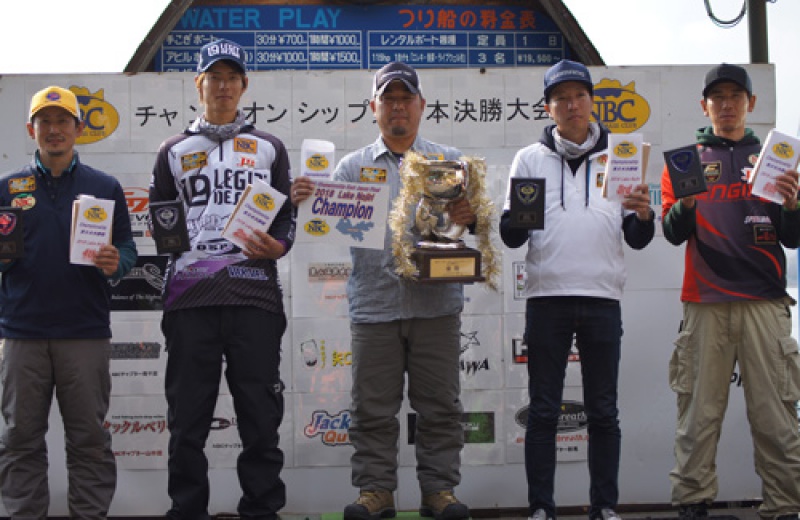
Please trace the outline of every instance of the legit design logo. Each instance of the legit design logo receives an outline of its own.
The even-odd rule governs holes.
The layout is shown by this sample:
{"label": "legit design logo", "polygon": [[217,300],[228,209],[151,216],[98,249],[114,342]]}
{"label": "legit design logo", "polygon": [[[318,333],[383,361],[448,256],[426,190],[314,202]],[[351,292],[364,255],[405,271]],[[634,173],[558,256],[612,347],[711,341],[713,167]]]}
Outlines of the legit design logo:
{"label": "legit design logo", "polygon": [[636,92],[635,85],[633,81],[623,87],[619,80],[602,79],[594,88],[594,116],[596,120],[604,124],[612,133],[629,133],[639,131],[647,122],[651,114],[651,109],[647,100]]}

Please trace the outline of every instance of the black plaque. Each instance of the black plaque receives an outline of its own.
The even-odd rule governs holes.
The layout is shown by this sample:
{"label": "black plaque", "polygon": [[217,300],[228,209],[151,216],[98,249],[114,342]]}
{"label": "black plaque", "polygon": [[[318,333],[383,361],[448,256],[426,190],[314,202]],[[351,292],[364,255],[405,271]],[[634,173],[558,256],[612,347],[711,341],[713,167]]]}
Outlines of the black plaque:
{"label": "black plaque", "polygon": [[663,152],[675,198],[678,199],[707,191],[704,173],[699,154],[696,145],[687,145],[687,146],[665,151]]}
{"label": "black plaque", "polygon": [[0,207],[0,259],[15,259],[24,257],[24,242],[22,212],[22,208],[4,207]]}
{"label": "black plaque", "polygon": [[545,178],[518,178],[511,178],[510,197],[510,226],[514,228],[535,229],[544,229],[545,219]]}
{"label": "black plaque", "polygon": [[151,220],[152,232],[158,254],[179,253],[191,250],[190,246],[183,203],[177,199],[172,201],[152,202],[149,206]]}

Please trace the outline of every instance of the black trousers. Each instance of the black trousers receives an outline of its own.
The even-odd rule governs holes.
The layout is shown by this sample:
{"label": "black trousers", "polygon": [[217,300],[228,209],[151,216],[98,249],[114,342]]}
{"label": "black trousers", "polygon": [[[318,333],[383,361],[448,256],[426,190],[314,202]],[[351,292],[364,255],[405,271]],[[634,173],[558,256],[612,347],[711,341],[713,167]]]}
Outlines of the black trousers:
{"label": "black trousers", "polygon": [[284,459],[279,444],[278,430],[284,414],[283,384],[279,372],[281,339],[286,328],[286,317],[253,307],[217,306],[166,312],[162,320],[162,330],[165,336],[168,355],[165,382],[169,426],[168,492],[172,500],[168,518],[207,519],[209,497],[208,462],[203,450],[209,434],[223,369],[232,395],[243,450],[237,460],[237,472],[243,494],[237,508],[241,518],[275,519],[286,500],[285,486],[280,477]]}

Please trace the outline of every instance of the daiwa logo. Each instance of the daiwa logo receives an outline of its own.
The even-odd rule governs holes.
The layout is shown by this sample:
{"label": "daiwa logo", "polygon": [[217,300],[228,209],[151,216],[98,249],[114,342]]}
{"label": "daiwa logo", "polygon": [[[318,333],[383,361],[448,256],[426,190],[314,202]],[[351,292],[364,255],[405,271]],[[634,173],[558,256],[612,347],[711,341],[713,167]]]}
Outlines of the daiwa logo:
{"label": "daiwa logo", "polygon": [[335,415],[330,415],[327,411],[321,410],[313,412],[310,424],[306,425],[304,429],[304,434],[307,438],[320,437],[323,444],[329,446],[350,445],[348,430],[351,424],[351,416],[349,410],[344,410]]}
{"label": "daiwa logo", "polygon": [[461,344],[460,348],[461,356],[459,361],[460,369],[463,372],[467,375],[474,375],[481,371],[486,371],[490,370],[488,358],[478,359],[464,359],[464,356],[471,347],[480,347],[480,342],[477,337],[478,331],[474,331],[466,333],[461,332]]}
{"label": "daiwa logo", "polygon": [[595,110],[593,114],[596,120],[604,124],[612,133],[630,133],[641,129],[647,122],[651,114],[651,110],[648,101],[635,91],[635,81],[623,86],[619,80],[602,79],[594,88],[594,106]]}
{"label": "daiwa logo", "polygon": [[76,144],[90,144],[108,138],[119,126],[120,117],[115,107],[104,99],[104,92],[103,88],[92,94],[87,87],[70,86],[70,89],[77,97],[85,125],[82,135],[76,140]]}

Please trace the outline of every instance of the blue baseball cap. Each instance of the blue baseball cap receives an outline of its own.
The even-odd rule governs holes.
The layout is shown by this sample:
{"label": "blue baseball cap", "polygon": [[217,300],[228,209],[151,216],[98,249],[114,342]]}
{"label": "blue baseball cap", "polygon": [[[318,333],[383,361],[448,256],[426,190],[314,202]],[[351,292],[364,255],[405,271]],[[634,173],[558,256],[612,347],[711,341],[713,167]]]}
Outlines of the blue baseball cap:
{"label": "blue baseball cap", "polygon": [[586,85],[590,94],[593,94],[593,85],[588,68],[583,64],[569,60],[563,59],[551,67],[545,72],[544,81],[544,91],[545,101],[549,101],[550,94],[555,87],[562,83],[570,81],[575,81]]}
{"label": "blue baseball cap", "polygon": [[245,61],[245,52],[239,44],[225,39],[218,39],[203,46],[200,52],[200,58],[198,62],[197,69],[198,74],[205,72],[216,62],[222,60],[226,60],[231,62],[240,69],[243,74],[247,74],[247,69]]}

